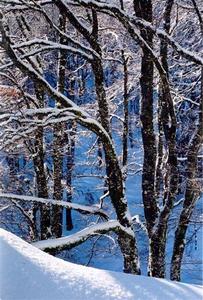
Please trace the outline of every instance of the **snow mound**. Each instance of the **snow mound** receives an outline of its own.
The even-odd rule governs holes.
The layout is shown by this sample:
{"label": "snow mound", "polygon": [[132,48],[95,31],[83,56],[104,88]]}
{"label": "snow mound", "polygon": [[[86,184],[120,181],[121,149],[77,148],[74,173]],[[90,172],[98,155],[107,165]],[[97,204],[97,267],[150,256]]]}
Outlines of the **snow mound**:
{"label": "snow mound", "polygon": [[116,300],[133,300],[161,300],[165,299],[170,300],[198,300],[202,299],[203,291],[201,287],[192,285],[177,283],[164,280],[113,272],[86,267],[70,263],[51,256],[34,247],[16,236],[0,228],[1,247],[0,276],[0,295],[1,300],[93,300]]}

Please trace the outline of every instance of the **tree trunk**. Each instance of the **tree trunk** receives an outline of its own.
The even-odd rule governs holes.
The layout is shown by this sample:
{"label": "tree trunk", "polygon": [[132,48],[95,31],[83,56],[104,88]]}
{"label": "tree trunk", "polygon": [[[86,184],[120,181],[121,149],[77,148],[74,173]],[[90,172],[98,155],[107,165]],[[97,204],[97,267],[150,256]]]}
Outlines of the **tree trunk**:
{"label": "tree trunk", "polygon": [[[164,143],[167,147],[168,155],[168,159],[166,165],[166,173],[165,180],[163,183],[164,192],[163,197],[163,207],[160,213],[152,236],[150,240],[150,252],[149,275],[156,277],[165,277],[165,252],[167,237],[168,220],[173,206],[174,200],[176,196],[178,184],[178,176],[176,142],[176,122],[174,108],[168,100],[168,96],[162,82],[160,86],[159,105],[160,103],[159,124],[159,130],[158,159],[156,179],[156,186],[160,185],[160,178],[161,174],[160,165],[163,161],[163,139],[165,139]],[[164,29],[168,34],[170,29],[171,12],[174,1],[167,0],[164,13]],[[162,65],[169,79],[168,66],[168,62],[167,58],[168,54],[168,46],[166,41],[162,40],[160,52]]]}
{"label": "tree trunk", "polygon": [[[64,131],[64,126],[62,123],[58,123],[54,126],[53,149],[53,164],[54,168],[53,173],[54,189],[53,198],[57,200],[62,200],[63,196],[62,178],[63,176],[63,153]],[[62,236],[63,210],[61,206],[56,206],[56,205],[52,207],[52,231],[54,236],[58,238]],[[65,83],[65,71],[67,52],[63,50],[59,51],[58,64],[58,75],[57,88],[59,92],[64,93]],[[60,10],[59,15],[59,29],[65,31],[66,25],[66,16]],[[63,44],[64,42],[64,38],[60,36],[60,43]],[[61,106],[57,103],[56,104],[57,106]]]}
{"label": "tree trunk", "polygon": [[[142,48],[143,52],[141,70],[141,77],[140,81],[142,98],[141,113],[142,131],[142,135],[144,150],[144,157],[142,181],[142,185],[144,209],[149,239],[149,260],[148,267],[150,276],[161,277],[165,277],[165,254],[167,227],[170,212],[173,206],[173,201],[176,193],[177,169],[177,160],[175,148],[175,115],[172,104],[169,100],[168,90],[168,86],[164,87],[164,82],[162,80],[161,88],[160,103],[163,105],[159,114],[159,129],[160,133],[158,147],[158,158],[157,155],[156,142],[154,130],[153,117],[153,57],[144,45]],[[165,195],[164,204],[164,209],[159,213],[156,201],[159,201],[156,198],[159,194],[161,172],[160,167],[163,160],[163,133],[169,149],[168,168],[169,185]],[[139,1],[134,1],[134,8],[137,16],[142,18],[149,22],[153,23],[152,8],[152,2],[141,0]],[[169,32],[170,26],[170,17],[173,1],[167,1],[164,16],[164,22],[165,30]],[[168,70],[167,59],[167,44],[162,40],[161,47],[161,54],[163,66],[167,74]],[[141,29],[141,35],[151,48],[153,48],[153,35],[149,30]],[[172,120],[172,126],[169,125],[169,120]]]}
{"label": "tree trunk", "polygon": [[[36,150],[33,156],[33,161],[36,175],[36,179],[38,194],[37,196],[43,198],[48,198],[48,192],[46,175],[44,165],[44,161],[43,140],[43,128],[38,128],[35,137],[35,148]],[[40,219],[41,239],[45,239],[49,238],[51,236],[50,227],[50,208],[48,205],[42,204],[40,206]],[[38,210],[38,204],[36,208],[35,206],[33,214],[36,215],[36,210]]]}
{"label": "tree trunk", "polygon": [[[147,50],[145,46],[142,47],[143,53],[141,65],[141,76],[140,81],[142,101],[141,104],[141,114],[142,132],[142,136],[144,151],[144,157],[142,179],[142,192],[144,207],[145,218],[146,220],[149,237],[151,237],[153,227],[155,223],[157,216],[157,206],[155,196],[155,174],[157,154],[156,151],[156,142],[154,130],[153,125],[153,75],[154,71],[153,60],[150,54]],[[134,6],[135,12],[137,17],[141,17],[147,21],[152,22],[152,5],[151,1],[140,0],[138,1],[134,1]],[[151,32],[145,29],[141,29],[141,34],[142,38],[148,43],[151,48],[153,47],[153,36]]]}
{"label": "tree trunk", "polygon": [[[75,138],[77,126],[75,122],[72,122],[68,124],[68,129],[70,130],[71,128],[70,138],[67,137],[68,148],[67,159],[67,173],[66,182],[68,190],[67,195],[67,201],[70,202],[71,202],[72,198],[72,175],[74,164],[75,143]],[[66,209],[66,230],[68,230],[68,231],[73,229],[73,224],[71,214],[71,209]]]}
{"label": "tree trunk", "polygon": [[[63,124],[59,123],[57,123],[54,127],[53,148],[53,185],[54,183],[53,198],[57,201],[58,199],[58,201],[63,199],[62,177],[63,159],[63,143],[62,139],[63,135]],[[52,230],[53,236],[57,237],[58,238],[62,236],[62,218],[63,208],[60,206],[56,206],[56,205],[52,207]]]}
{"label": "tree trunk", "polygon": [[[172,280],[180,281],[181,265],[184,252],[185,248],[185,240],[190,219],[191,216],[196,203],[200,195],[200,187],[198,183],[197,174],[197,156],[202,144],[203,140],[203,86],[203,67],[201,70],[201,91],[199,111],[199,122],[198,129],[192,140],[188,151],[187,162],[187,170],[186,174],[187,178],[185,197],[177,228],[175,234],[173,253],[171,261],[171,267],[170,276]],[[195,0],[192,0],[194,7],[200,23],[201,34],[203,37],[203,20],[200,12]]]}
{"label": "tree trunk", "polygon": [[128,58],[125,57],[125,55],[124,50],[121,50],[121,54],[123,63],[124,84],[124,93],[123,97],[124,105],[123,103],[124,111],[124,115],[123,134],[123,166],[125,166],[127,165],[128,155],[128,134],[129,130],[128,117],[129,116],[128,111],[128,71],[127,66]]}
{"label": "tree trunk", "polygon": [[[115,152],[113,153],[108,144],[103,143],[105,155],[106,167],[106,171],[108,179],[109,194],[117,215],[117,217],[121,225],[130,230],[130,234],[125,231],[120,232],[118,240],[124,260],[124,272],[137,274],[141,274],[140,273],[137,248],[131,222],[128,217],[128,206],[125,197],[124,193],[123,176]],[[104,79],[103,70],[101,61],[96,59],[93,63],[92,66],[95,78],[95,83],[96,89],[97,99],[99,106],[99,112],[101,123],[110,136],[110,127],[109,118],[108,107],[106,99],[105,90],[103,85]]]}
{"label": "tree trunk", "polygon": [[197,156],[202,144],[203,140],[203,111],[202,113],[203,107],[203,69],[202,67],[201,88],[201,94],[199,112],[199,123],[197,131],[192,140],[188,151],[187,160],[187,169],[186,173],[187,179],[185,198],[183,205],[183,208],[181,212],[178,224],[175,234],[173,253],[171,261],[171,268],[170,275],[172,280],[180,281],[181,264],[185,248],[185,240],[188,227],[193,210],[195,206],[196,202],[200,195],[200,187],[198,183],[197,174]]}
{"label": "tree trunk", "polygon": [[[48,194],[47,181],[46,174],[44,166],[44,137],[43,128],[39,127],[36,132],[35,137],[35,141],[33,159],[34,166],[36,174],[36,178],[38,193],[38,197],[47,198],[48,198]],[[47,239],[51,236],[50,219],[50,209],[49,205],[41,204],[40,207],[40,221],[41,239]],[[36,96],[39,101],[39,105],[42,109],[44,106],[44,95],[43,88],[39,87],[41,86],[37,84],[35,84],[35,88]],[[34,207],[35,211],[36,207]]]}
{"label": "tree trunk", "polygon": [[[115,152],[112,152],[112,148],[110,149],[108,144],[104,143],[104,147],[106,166],[106,172],[108,179],[109,196],[116,212],[117,218],[120,223],[126,230],[120,231],[119,235],[118,240],[120,247],[124,260],[124,272],[138,274],[140,274],[139,260],[137,247],[131,221],[129,218],[128,207],[127,202],[125,198],[124,189],[123,177],[121,169]],[[104,86],[104,75],[103,70],[102,63],[101,59],[95,58],[92,63],[92,67],[95,79],[95,83],[97,99],[99,108],[99,114],[101,123],[103,127],[111,137],[108,106]],[[101,55],[101,50],[99,45],[97,42],[97,31],[95,34],[95,38],[92,43],[92,48],[96,51]],[[94,29],[98,27],[97,18],[96,12],[93,11],[93,27]]]}

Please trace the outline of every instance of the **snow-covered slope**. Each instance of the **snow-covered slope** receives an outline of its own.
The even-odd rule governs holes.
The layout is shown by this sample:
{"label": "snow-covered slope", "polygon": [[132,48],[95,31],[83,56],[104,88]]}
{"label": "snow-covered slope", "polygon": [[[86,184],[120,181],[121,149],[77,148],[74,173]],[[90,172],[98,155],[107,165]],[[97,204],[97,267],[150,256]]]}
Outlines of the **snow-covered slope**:
{"label": "snow-covered slope", "polygon": [[202,299],[202,288],[198,286],[176,283],[165,280],[154,279],[141,276],[136,276],[96,269],[86,267],[69,263],[49,255],[34,247],[12,234],[4,230],[0,229],[1,247],[1,255],[0,286],[1,300],[82,300],[99,300],[103,299],[108,300],[116,299],[129,300],[127,299],[142,300],[160,300],[164,299],[183,300],[195,300]]}

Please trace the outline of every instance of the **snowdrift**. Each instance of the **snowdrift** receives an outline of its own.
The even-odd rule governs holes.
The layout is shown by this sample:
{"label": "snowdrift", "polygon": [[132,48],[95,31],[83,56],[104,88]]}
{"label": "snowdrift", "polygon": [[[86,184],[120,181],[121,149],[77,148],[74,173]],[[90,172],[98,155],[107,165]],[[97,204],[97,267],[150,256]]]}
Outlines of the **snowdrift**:
{"label": "snowdrift", "polygon": [[161,300],[165,299],[170,300],[198,300],[202,299],[203,291],[201,287],[192,285],[171,282],[166,280],[156,279],[140,276],[136,276],[96,269],[79,265],[73,264],[51,256],[34,247],[12,234],[0,228],[1,249],[0,274],[0,295],[1,300],[93,300],[110,300],[115,299],[130,300]]}

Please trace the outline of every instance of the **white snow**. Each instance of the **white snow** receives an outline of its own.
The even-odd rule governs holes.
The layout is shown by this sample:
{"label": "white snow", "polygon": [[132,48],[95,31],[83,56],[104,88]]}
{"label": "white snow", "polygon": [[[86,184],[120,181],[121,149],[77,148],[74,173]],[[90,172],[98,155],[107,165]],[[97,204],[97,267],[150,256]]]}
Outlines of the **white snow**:
{"label": "white snow", "polygon": [[91,268],[73,264],[51,256],[45,253],[12,234],[0,228],[1,247],[0,282],[0,298],[4,300],[63,300],[67,299],[74,300],[103,300],[119,299],[126,300],[130,299],[139,300],[160,300],[164,299],[183,300],[198,300],[202,299],[203,291],[201,287],[197,286],[172,282],[166,280],[156,279],[147,277],[130,275]]}

